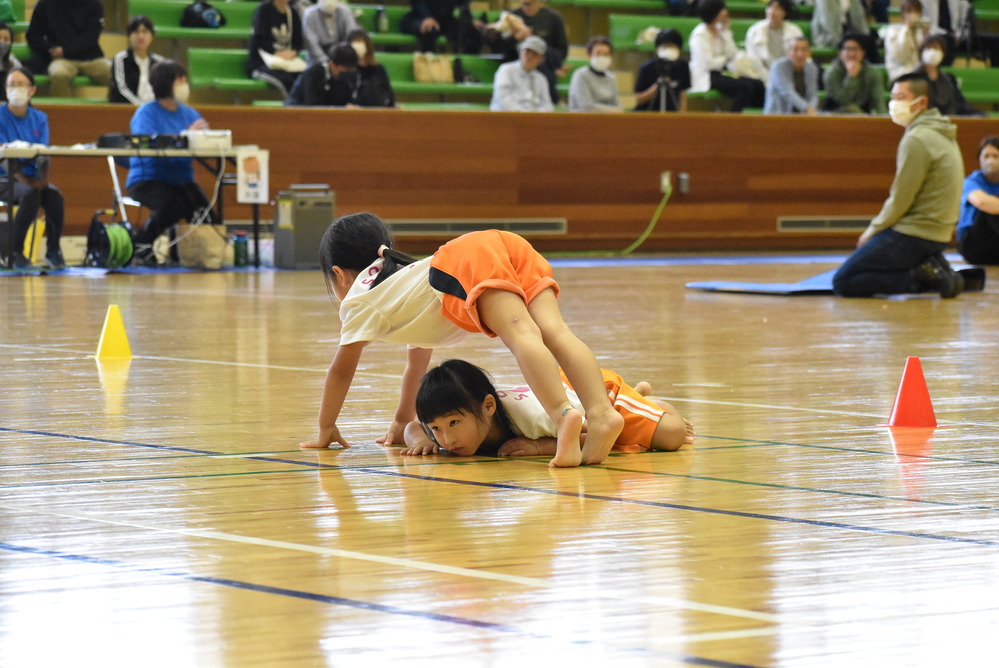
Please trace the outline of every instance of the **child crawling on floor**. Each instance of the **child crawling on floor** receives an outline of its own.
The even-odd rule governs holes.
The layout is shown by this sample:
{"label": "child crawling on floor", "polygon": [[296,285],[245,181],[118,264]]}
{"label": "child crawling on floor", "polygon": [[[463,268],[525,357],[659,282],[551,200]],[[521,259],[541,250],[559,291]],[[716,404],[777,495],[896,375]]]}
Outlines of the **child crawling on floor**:
{"label": "child crawling on floor", "polygon": [[[531,456],[554,455],[556,446],[556,427],[528,386],[498,391],[483,370],[463,360],[451,359],[428,371],[422,380],[416,399],[417,420],[410,422],[405,429],[405,455],[423,455],[443,452],[461,456]],[[694,442],[696,434],[692,423],[686,420],[668,403],[648,398],[652,390],[648,383],[642,382],[631,388],[616,372],[601,369],[608,395],[616,411],[624,418],[625,427],[613,446],[615,450],[634,451],[648,450],[673,451]],[[563,373],[562,380],[571,403],[581,410],[580,403]],[[586,439],[585,426],[580,438],[581,445]]]}

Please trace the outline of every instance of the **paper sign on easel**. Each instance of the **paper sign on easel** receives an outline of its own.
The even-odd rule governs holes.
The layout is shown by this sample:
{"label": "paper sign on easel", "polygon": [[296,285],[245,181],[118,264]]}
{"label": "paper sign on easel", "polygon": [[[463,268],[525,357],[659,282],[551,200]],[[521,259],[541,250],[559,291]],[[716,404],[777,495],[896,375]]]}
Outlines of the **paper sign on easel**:
{"label": "paper sign on easel", "polygon": [[260,149],[254,146],[241,147],[237,152],[237,199],[238,203],[263,204],[268,203],[269,195],[269,151]]}

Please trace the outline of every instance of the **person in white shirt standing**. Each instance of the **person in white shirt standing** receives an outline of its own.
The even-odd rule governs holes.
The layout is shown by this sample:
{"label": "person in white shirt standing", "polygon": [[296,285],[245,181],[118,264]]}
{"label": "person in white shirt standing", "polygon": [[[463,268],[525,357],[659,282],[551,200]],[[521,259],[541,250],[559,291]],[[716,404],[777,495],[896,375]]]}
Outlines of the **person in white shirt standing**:
{"label": "person in white shirt standing", "polygon": [[491,111],[530,111],[549,112],[555,110],[547,80],[544,75],[536,70],[543,61],[548,47],[543,39],[533,35],[523,40],[519,46],[519,60],[500,65],[494,78],[494,89],[490,107]]}

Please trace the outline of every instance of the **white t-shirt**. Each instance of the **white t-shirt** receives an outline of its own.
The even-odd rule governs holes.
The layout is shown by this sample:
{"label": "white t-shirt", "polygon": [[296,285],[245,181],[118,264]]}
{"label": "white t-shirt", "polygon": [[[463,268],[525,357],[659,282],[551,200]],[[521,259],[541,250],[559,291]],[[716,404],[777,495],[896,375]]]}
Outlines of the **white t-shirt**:
{"label": "white t-shirt", "polygon": [[[497,395],[516,434],[532,439],[557,436],[557,430],[555,424],[547,414],[532,390],[526,386],[509,389],[497,389]],[[576,393],[563,383],[569,402],[585,416],[582,405]]]}
{"label": "white t-shirt", "polygon": [[359,274],[340,306],[339,315],[342,322],[340,344],[344,345],[356,342],[377,340],[423,348],[434,348],[455,343],[468,333],[441,315],[441,296],[429,285],[430,256],[401,269],[373,289],[369,288],[385,264],[381,257]]}

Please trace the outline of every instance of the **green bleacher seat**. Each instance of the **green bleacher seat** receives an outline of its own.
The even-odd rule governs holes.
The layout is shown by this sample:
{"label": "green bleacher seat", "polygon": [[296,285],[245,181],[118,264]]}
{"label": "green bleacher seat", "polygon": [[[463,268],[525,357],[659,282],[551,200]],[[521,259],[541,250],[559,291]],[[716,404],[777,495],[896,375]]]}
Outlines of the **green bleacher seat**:
{"label": "green bleacher seat", "polygon": [[[419,44],[414,35],[401,33],[401,21],[404,15],[410,11],[409,5],[350,4],[350,6],[360,27],[366,30],[377,47],[408,47],[411,51]],[[384,8],[388,22],[388,31],[378,33],[376,23],[377,12],[379,8]],[[439,43],[446,44],[446,39],[442,36]]]}
{"label": "green bleacher seat", "polygon": [[242,1],[226,2],[215,2],[214,6],[227,18],[225,26],[218,28],[193,28],[181,27],[180,22],[184,9],[191,3],[187,0],[128,0],[128,16],[145,15],[152,21],[158,38],[181,39],[247,40],[252,32],[252,17],[258,3]]}
{"label": "green bleacher seat", "polygon": [[944,68],[944,70],[952,74],[956,79],[962,94],[969,104],[984,104],[999,105],[999,68],[994,67],[990,68]]}
{"label": "green bleacher seat", "polygon": [[11,0],[12,8],[17,19],[13,25],[11,26],[16,34],[18,32],[23,32],[27,30],[29,23],[26,19],[26,0]]}
{"label": "green bleacher seat", "polygon": [[999,0],[976,0],[973,4],[975,16],[979,22],[999,22]]}
{"label": "green bleacher seat", "polygon": [[188,69],[190,86],[194,89],[213,89],[223,91],[266,91],[271,88],[267,83],[248,77],[245,69],[248,56],[246,49],[199,48],[189,48],[188,53]]}
{"label": "green bleacher seat", "polygon": [[415,81],[412,66],[413,57],[412,53],[377,53],[377,59],[386,69],[394,91],[398,94],[424,94],[445,96],[458,95],[491,96],[493,88],[492,84],[495,73],[501,62],[499,58],[479,55],[465,55],[461,56],[463,66],[466,72],[475,76],[480,83],[424,83]]}

